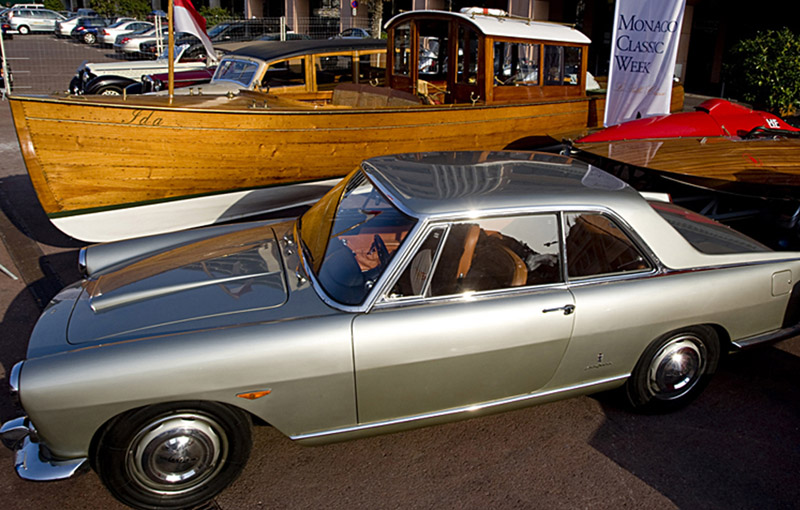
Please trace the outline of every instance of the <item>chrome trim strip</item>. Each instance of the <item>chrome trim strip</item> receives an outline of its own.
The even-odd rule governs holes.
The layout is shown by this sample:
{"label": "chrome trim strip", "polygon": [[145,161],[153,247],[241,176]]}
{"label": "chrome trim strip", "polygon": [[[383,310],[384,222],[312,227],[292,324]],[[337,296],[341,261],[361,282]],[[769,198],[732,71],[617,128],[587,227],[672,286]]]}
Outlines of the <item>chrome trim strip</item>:
{"label": "chrome trim strip", "polygon": [[293,440],[304,440],[379,428],[381,427],[413,422],[428,419],[454,415],[467,412],[473,412],[509,404],[531,400],[605,384],[628,378],[630,373],[604,379],[541,392],[536,392],[481,404],[472,405],[435,412],[360,425],[312,433],[289,436]]}
{"label": "chrome trim strip", "polygon": [[751,348],[763,344],[772,343],[800,335],[800,324],[763,334],[731,342],[739,350]]}

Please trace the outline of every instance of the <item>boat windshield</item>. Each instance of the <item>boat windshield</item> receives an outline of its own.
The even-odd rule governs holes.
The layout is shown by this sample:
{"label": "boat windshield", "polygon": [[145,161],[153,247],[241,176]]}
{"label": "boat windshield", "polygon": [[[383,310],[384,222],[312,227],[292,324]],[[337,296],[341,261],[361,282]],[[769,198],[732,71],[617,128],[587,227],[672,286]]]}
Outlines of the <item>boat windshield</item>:
{"label": "boat windshield", "polygon": [[362,171],[356,170],[335,187],[300,218],[300,241],[310,267],[323,290],[331,299],[346,305],[358,305],[364,302],[375,283],[383,273],[391,259],[402,245],[417,220],[402,213],[375,188]]}
{"label": "boat windshield", "polygon": [[227,58],[221,61],[212,78],[212,82],[216,82],[221,80],[230,81],[238,84],[245,88],[249,88],[252,81],[255,76],[258,69],[258,65],[251,61]]}

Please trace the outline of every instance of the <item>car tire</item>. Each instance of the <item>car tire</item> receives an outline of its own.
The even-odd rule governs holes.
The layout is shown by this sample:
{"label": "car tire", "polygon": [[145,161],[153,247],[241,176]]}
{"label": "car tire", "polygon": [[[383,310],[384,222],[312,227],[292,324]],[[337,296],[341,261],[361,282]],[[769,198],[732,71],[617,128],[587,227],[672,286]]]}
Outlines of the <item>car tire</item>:
{"label": "car tire", "polygon": [[248,415],[240,410],[215,402],[187,402],[156,405],[137,409],[117,417],[106,426],[94,443],[91,456],[92,464],[106,488],[120,501],[135,508],[144,509],[164,508],[169,509],[193,507],[210,500],[237,478],[247,461],[251,447],[251,423]]}
{"label": "car tire", "polygon": [[20,35],[28,35],[30,32],[30,28],[24,25],[20,25],[17,30]]}
{"label": "car tire", "polygon": [[108,86],[100,88],[94,93],[100,95],[106,95],[115,96],[122,95],[122,88],[115,86]]}
{"label": "car tire", "polygon": [[91,33],[87,33],[83,35],[83,42],[90,45],[95,43],[96,41],[96,36]]}
{"label": "car tire", "polygon": [[648,413],[666,412],[675,410],[688,404],[704,389],[717,367],[720,355],[720,344],[718,336],[714,329],[708,326],[695,326],[664,335],[652,342],[641,356],[625,386],[628,401],[635,410]]}

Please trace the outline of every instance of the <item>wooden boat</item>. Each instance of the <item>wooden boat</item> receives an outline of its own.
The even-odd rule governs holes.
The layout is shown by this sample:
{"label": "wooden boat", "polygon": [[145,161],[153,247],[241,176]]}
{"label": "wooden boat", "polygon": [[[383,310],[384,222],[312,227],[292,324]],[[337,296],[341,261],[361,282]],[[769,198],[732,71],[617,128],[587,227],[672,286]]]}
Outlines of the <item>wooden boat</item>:
{"label": "wooden boat", "polygon": [[[12,113],[27,168],[42,206],[55,225],[70,236],[89,241],[105,241],[174,230],[229,220],[317,198],[333,181],[355,167],[364,158],[382,154],[419,151],[516,148],[597,125],[603,117],[605,95],[586,95],[585,86],[588,38],[569,26],[501,16],[433,11],[413,11],[396,16],[387,25],[386,88],[359,83],[359,60],[353,59],[353,83],[342,83],[325,95],[283,97],[253,90],[224,96],[43,97],[11,96]],[[313,61],[298,62],[310,84],[315,78]],[[676,89],[674,109],[682,108],[682,89]]]}
{"label": "wooden boat", "polygon": [[751,198],[795,202],[800,200],[800,130],[769,113],[756,111],[722,100],[717,99],[703,102],[696,111],[636,120],[608,128],[575,140],[572,144],[576,155],[624,177],[630,177],[634,171],[643,171],[655,176],[715,191]]}

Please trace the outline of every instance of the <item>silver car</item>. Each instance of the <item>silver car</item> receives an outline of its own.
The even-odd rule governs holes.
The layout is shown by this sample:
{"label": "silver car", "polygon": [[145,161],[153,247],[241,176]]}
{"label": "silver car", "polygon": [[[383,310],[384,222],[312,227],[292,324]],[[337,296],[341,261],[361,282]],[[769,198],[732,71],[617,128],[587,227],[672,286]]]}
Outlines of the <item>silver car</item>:
{"label": "silver car", "polygon": [[24,479],[47,480],[69,477],[88,461],[111,492],[121,501],[136,508],[184,508],[213,497],[239,475],[251,449],[251,419],[263,421],[300,443],[315,444],[456,420],[616,388],[636,410],[668,410],[687,404],[702,390],[723,354],[798,334],[799,253],[775,252],[734,231],[667,202],[649,201],[617,178],[569,158],[545,153],[476,152],[398,155],[368,159],[300,218],[212,227],[88,247],[79,256],[86,278],[64,289],[47,307],[33,330],[26,359],[11,368],[10,389],[28,414],[0,426],[3,441],[16,451],[16,470]]}
{"label": "silver car", "polygon": [[12,9],[8,15],[8,22],[12,30],[17,30],[19,34],[25,35],[31,32],[53,32],[58,22],[66,19],[60,14],[50,9]]}

